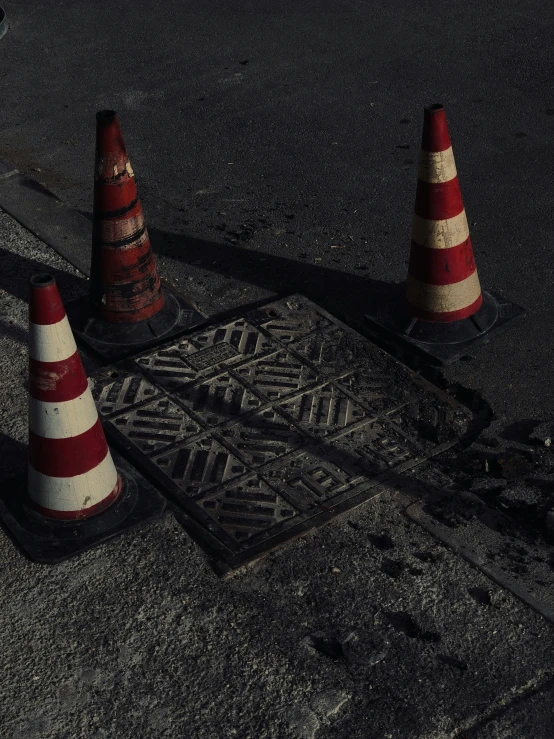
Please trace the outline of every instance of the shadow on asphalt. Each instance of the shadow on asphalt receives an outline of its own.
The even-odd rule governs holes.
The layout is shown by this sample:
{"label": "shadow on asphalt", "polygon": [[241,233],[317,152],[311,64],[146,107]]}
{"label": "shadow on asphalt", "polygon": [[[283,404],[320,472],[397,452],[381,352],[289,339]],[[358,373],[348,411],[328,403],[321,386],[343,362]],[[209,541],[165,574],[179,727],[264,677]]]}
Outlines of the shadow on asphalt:
{"label": "shadow on asphalt", "polygon": [[10,341],[14,342],[18,344],[26,345],[28,340],[28,332],[20,326],[14,323],[13,324],[6,321],[6,319],[0,318],[0,338],[6,338]]}
{"label": "shadow on asphalt", "polygon": [[0,478],[2,479],[10,477],[17,474],[20,474],[27,469],[28,459],[28,449],[27,445],[12,438],[0,432]]}
{"label": "shadow on asphalt", "polygon": [[[52,267],[37,260],[29,258],[0,247],[0,262],[2,266],[0,273],[0,289],[18,299],[27,303],[29,299],[29,289],[28,282],[30,277],[34,274],[47,272],[55,277],[61,293],[65,301],[86,290],[86,281],[76,276]],[[27,345],[28,335],[27,329],[10,322],[10,316],[0,316],[0,338],[6,338],[16,343]]]}
{"label": "shadow on asphalt", "polygon": [[511,441],[520,443],[525,442],[536,427],[544,422],[540,419],[521,419],[505,428],[500,434],[501,438],[507,441]]}
{"label": "shadow on asphalt", "polygon": [[84,279],[45,264],[37,260],[28,258],[0,247],[0,261],[2,265],[0,272],[0,289],[23,301],[28,302],[29,298],[29,279],[33,274],[42,273],[49,273],[55,277],[63,300],[66,301],[87,290],[87,283]]}
{"label": "shadow on asphalt", "polygon": [[362,319],[364,314],[376,306],[381,307],[386,303],[400,296],[403,284],[388,283],[322,266],[310,264],[265,252],[259,252],[232,244],[211,242],[148,227],[153,249],[155,253],[229,277],[272,291],[281,297],[294,293],[301,293],[340,318],[347,314]]}

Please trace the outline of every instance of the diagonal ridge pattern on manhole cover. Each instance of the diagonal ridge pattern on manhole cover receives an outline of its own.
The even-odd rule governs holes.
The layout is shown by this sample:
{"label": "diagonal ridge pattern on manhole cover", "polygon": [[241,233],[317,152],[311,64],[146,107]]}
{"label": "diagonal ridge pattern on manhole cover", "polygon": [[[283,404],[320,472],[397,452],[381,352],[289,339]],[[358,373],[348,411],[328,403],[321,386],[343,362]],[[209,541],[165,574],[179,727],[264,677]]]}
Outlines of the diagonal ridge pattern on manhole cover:
{"label": "diagonal ridge pattern on manhole cover", "polygon": [[242,542],[260,533],[274,528],[277,524],[290,519],[298,513],[289,502],[285,500],[273,489],[259,477],[253,477],[231,484],[215,493],[210,494],[199,500],[199,504],[221,527],[237,541]]}
{"label": "diagonal ridge pattern on manhole cover", "polygon": [[194,385],[187,388],[179,393],[179,402],[187,408],[191,414],[205,422],[209,426],[215,426],[227,422],[231,419],[235,419],[260,407],[263,401],[258,397],[251,390],[228,373],[226,373],[209,381]]}
{"label": "diagonal ridge pattern on manhole cover", "polygon": [[378,494],[380,484],[456,443],[467,432],[473,417],[470,410],[433,386],[303,296],[296,295],[250,311],[230,321],[198,330],[178,341],[172,341],[99,371],[91,380],[94,397],[110,437],[143,472],[149,475],[183,512],[182,521],[195,538],[233,569]]}
{"label": "diagonal ridge pattern on manhole cover", "polygon": [[280,408],[292,417],[294,421],[307,431],[324,436],[332,435],[338,431],[366,418],[371,417],[369,413],[361,406],[343,393],[335,385],[330,384],[305,392],[291,401],[282,404]]}

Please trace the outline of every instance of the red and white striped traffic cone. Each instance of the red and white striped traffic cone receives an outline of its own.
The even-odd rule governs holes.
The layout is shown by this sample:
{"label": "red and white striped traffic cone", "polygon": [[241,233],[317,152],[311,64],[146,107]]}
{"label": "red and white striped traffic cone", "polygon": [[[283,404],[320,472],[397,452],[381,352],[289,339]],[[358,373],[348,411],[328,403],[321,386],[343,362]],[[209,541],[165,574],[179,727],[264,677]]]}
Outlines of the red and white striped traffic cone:
{"label": "red and white striped traffic cone", "polygon": [[110,451],[54,278],[47,274],[39,274],[30,278],[29,371],[29,461],[27,474],[5,482],[0,489],[0,518],[24,550],[36,561],[50,563],[62,561],[163,513],[166,503],[157,492],[126,460]]}
{"label": "red and white striped traffic cone", "polygon": [[135,176],[128,157],[117,115],[114,110],[103,110],[96,113],[96,139],[92,249],[89,299],[79,299],[68,305],[69,320],[76,333],[105,358],[116,359],[139,351],[179,332],[204,322],[205,318],[181,296],[167,286],[162,287],[137,191]]}
{"label": "red and white striped traffic cone", "polygon": [[504,328],[524,312],[522,308],[498,296],[481,290],[444,109],[442,105],[436,104],[425,109],[410,257],[405,298],[365,316],[371,327],[387,341],[427,355],[443,363],[449,363],[463,356],[474,345],[488,340],[492,334]]}
{"label": "red and white striped traffic cone", "polygon": [[121,490],[122,483],[112,459],[83,367],[54,278],[49,275],[36,275],[30,279],[29,350],[29,497],[36,509],[47,517],[66,520],[90,517],[104,510],[116,500]]}
{"label": "red and white striped traffic cone", "polygon": [[438,104],[425,109],[422,141],[413,225],[411,250],[406,291],[406,295],[410,310],[414,317],[436,322],[447,323],[471,317],[481,308],[483,300],[472,248],[467,220],[460,189],[444,108]]}

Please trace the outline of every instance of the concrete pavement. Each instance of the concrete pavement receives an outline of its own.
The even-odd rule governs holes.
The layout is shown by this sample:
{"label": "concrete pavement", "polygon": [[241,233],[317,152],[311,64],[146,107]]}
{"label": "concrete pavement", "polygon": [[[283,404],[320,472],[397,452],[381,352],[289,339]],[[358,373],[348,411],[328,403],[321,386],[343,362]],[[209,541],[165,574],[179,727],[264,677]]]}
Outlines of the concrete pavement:
{"label": "concrete pavement", "polygon": [[[134,737],[262,738],[351,737],[549,737],[553,634],[549,623],[443,546],[403,515],[407,503],[442,483],[432,469],[415,471],[410,479],[423,480],[423,487],[413,489],[407,477],[400,492],[388,491],[342,519],[282,549],[227,582],[218,581],[201,551],[168,512],[163,520],[53,568],[29,563],[6,536],[0,537],[0,577],[2,581],[2,736],[17,738]],[[26,282],[30,271],[52,269],[66,298],[86,288],[77,272],[4,214],[0,219],[3,249],[2,316],[2,473],[17,473],[26,463]]]}

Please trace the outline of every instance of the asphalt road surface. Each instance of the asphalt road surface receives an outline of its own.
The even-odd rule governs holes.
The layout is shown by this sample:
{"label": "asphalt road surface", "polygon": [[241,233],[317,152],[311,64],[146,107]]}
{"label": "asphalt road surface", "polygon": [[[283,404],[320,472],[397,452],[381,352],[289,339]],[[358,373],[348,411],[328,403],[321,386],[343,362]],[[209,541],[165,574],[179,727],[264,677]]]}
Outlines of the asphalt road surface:
{"label": "asphalt road surface", "polygon": [[[479,392],[501,427],[551,417],[554,410],[552,260],[554,233],[554,5],[542,0],[469,3],[464,0],[390,3],[356,0],[298,3],[65,0],[54,3],[4,1],[10,30],[0,42],[0,155],[86,215],[92,211],[95,111],[112,107],[118,112],[160,268],[211,315],[275,295],[301,292],[358,328],[368,304],[385,298],[406,275],[424,106],[438,102],[445,105],[481,283],[527,308],[526,318],[443,373],[446,378]],[[4,618],[10,636],[8,682],[16,686],[22,701],[5,694],[5,737],[117,737],[339,737],[439,739],[452,736],[548,739],[551,728],[552,629],[544,620],[500,589],[493,589],[494,608],[484,609],[467,592],[491,587],[488,580],[450,553],[418,581],[371,574],[386,555],[355,539],[356,527],[393,532],[403,559],[436,546],[415,524],[400,523],[394,502],[380,501],[324,535],[330,539],[308,538],[229,588],[216,581],[196,549],[169,515],[152,529],[53,571],[33,568],[3,542]],[[68,294],[81,288],[76,273],[3,215],[1,227],[4,268],[1,277],[6,379],[1,389],[5,417],[3,454],[16,461],[25,436],[24,352],[26,271],[46,263],[65,272]],[[365,630],[378,610],[412,614],[427,632],[443,633],[440,646],[404,636],[395,642],[381,672],[339,673],[333,659],[314,657],[301,639],[319,629]],[[331,577],[332,566],[347,574],[345,584]],[[34,633],[39,635],[34,654],[28,656]]]}
{"label": "asphalt road surface", "polygon": [[118,2],[68,0],[51,5],[30,1],[5,5],[11,27],[1,46],[0,155],[31,174],[74,207],[91,212],[95,110],[108,107],[118,111],[150,227],[165,273],[182,282],[210,314],[276,292],[284,294],[298,290],[354,322],[363,316],[365,297],[406,275],[424,105],[441,102],[445,105],[481,282],[528,308],[528,319],[451,372],[454,377],[485,392],[496,412],[510,420],[534,417],[553,407],[549,376],[552,360],[552,168],[554,143],[553,36],[554,9],[549,2],[407,2],[387,4],[367,2],[246,3]]}

